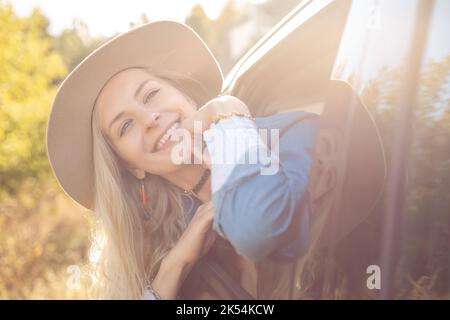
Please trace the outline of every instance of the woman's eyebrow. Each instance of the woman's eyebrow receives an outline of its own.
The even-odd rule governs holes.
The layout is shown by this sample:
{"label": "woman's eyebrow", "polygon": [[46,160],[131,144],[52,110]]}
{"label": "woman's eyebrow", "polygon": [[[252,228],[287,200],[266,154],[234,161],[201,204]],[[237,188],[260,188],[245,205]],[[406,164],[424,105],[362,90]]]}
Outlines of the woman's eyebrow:
{"label": "woman's eyebrow", "polygon": [[149,78],[145,80],[138,86],[134,95],[134,98],[137,99],[137,98],[140,93],[142,89],[145,85],[147,82],[151,80],[151,78]]}

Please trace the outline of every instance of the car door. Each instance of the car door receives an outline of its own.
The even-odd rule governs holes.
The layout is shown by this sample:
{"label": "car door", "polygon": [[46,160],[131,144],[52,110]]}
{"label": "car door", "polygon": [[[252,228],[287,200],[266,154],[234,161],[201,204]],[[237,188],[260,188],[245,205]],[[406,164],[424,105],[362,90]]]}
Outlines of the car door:
{"label": "car door", "polygon": [[[336,79],[348,82],[370,110],[380,128],[391,170],[387,182],[384,197],[368,222],[332,253],[327,253],[335,263],[323,262],[316,272],[319,274],[313,297],[392,298],[397,296],[403,287],[397,285],[394,276],[401,268],[398,261],[412,259],[408,254],[424,256],[424,252],[410,246],[404,251],[405,239],[400,236],[403,230],[410,231],[403,221],[404,213],[413,212],[417,221],[427,221],[413,205],[404,206],[405,199],[418,194],[425,186],[425,182],[417,182],[415,186],[407,187],[408,172],[410,146],[418,136],[412,133],[412,120],[417,116],[424,136],[431,134],[426,125],[430,116],[437,122],[448,114],[449,96],[448,83],[450,46],[443,30],[450,30],[449,22],[441,12],[449,12],[448,1],[379,0],[303,1],[248,52],[229,73],[225,82],[225,92],[235,95],[245,102],[255,116],[263,116],[295,109],[307,110],[320,114],[326,99],[329,80]],[[299,275],[293,265],[283,266],[281,273],[272,268],[278,279],[266,277],[264,281],[286,284],[275,295],[270,293],[270,283],[265,293],[260,292],[264,298],[302,298],[299,288]],[[437,208],[433,204],[434,199],[422,197],[414,203],[434,208],[435,214],[445,225],[449,225],[448,202]],[[441,236],[437,241],[432,227],[424,231],[440,249],[448,250],[448,233],[435,226]],[[368,285],[368,270],[381,270],[383,287],[372,288]],[[442,153],[433,162],[443,167],[449,160],[446,153]],[[448,259],[442,258],[434,266],[435,270],[443,267],[448,271]],[[430,169],[419,168],[420,174],[426,176]],[[417,156],[412,149],[413,156],[421,163],[423,154]],[[405,235],[418,244],[414,234]],[[443,196],[443,184],[436,187]],[[448,272],[444,272],[444,279],[448,285]],[[324,294],[326,286],[334,289]],[[411,266],[417,270],[424,266]],[[324,275],[335,274],[331,278]],[[445,130],[438,132],[442,136]]]}

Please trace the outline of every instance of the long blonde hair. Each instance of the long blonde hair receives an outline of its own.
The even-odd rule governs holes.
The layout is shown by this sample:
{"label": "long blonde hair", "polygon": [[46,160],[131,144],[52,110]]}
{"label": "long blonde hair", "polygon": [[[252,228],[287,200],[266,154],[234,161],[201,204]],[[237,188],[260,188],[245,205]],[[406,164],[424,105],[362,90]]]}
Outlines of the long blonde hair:
{"label": "long blonde hair", "polygon": [[[92,285],[89,291],[90,298],[99,299],[140,299],[147,282],[156,275],[161,261],[178,240],[186,226],[180,189],[159,176],[147,174],[144,183],[148,198],[148,210],[151,214],[151,220],[143,220],[143,210],[139,197],[140,183],[122,164],[120,159],[111,147],[99,128],[98,115],[94,108],[92,120],[93,144],[93,156],[95,171],[95,207],[96,217],[92,235],[92,246],[90,252]],[[206,102],[208,96],[203,86],[196,80],[186,75],[171,71],[156,71],[146,68],[142,68],[154,76],[168,82],[195,101],[199,106]]]}

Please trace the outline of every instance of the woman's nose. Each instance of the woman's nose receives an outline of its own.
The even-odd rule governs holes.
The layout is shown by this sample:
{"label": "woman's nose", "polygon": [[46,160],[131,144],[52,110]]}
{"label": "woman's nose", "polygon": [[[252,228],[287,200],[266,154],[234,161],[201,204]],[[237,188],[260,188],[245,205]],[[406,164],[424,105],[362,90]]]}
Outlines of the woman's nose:
{"label": "woman's nose", "polygon": [[146,126],[148,127],[152,127],[156,125],[157,125],[158,121],[160,117],[160,113],[156,112],[149,113],[151,114],[147,116],[146,121]]}

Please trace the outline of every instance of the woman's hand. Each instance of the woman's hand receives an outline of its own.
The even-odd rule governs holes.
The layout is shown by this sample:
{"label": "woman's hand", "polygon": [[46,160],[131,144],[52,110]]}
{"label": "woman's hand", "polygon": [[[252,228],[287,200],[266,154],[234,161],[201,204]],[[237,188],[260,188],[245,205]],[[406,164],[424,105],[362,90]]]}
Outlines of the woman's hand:
{"label": "woman's hand", "polygon": [[211,166],[208,153],[206,148],[203,148],[203,143],[200,150],[198,144],[194,143],[195,139],[203,142],[203,132],[209,129],[215,118],[220,114],[231,112],[238,112],[250,115],[250,112],[246,104],[236,97],[229,95],[223,95],[212,99],[206,103],[194,113],[181,121],[180,129],[184,129],[189,132],[191,139],[191,152],[194,158],[200,159],[200,163],[206,168],[211,169]]}
{"label": "woman's hand", "polygon": [[251,114],[246,104],[239,99],[233,96],[229,95],[223,95],[217,97],[210,100],[201,107],[194,113],[190,116],[184,119],[181,123],[181,127],[188,130],[192,134],[194,134],[194,125],[195,121],[200,121],[201,125],[201,133],[202,133],[209,128],[216,116],[222,113],[226,113],[235,111],[240,112],[247,114]]}
{"label": "woman's hand", "polygon": [[211,247],[217,237],[217,233],[212,230],[212,223],[214,215],[214,207],[211,201],[200,206],[189,224],[176,244],[163,259],[157,274],[152,283],[152,288],[160,295],[162,299],[175,299],[181,286],[197,260],[203,256]]}
{"label": "woman's hand", "polygon": [[212,224],[214,216],[214,207],[212,201],[210,201],[200,205],[189,224],[173,249],[169,253],[173,259],[174,259],[185,265],[192,265],[205,254],[207,253],[217,237],[217,233],[212,228]]}

